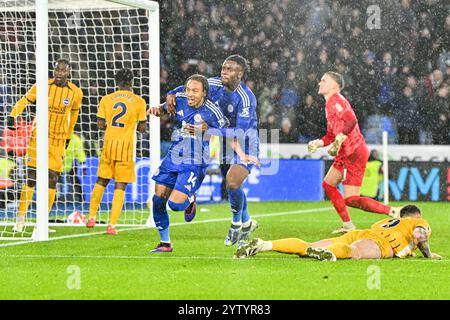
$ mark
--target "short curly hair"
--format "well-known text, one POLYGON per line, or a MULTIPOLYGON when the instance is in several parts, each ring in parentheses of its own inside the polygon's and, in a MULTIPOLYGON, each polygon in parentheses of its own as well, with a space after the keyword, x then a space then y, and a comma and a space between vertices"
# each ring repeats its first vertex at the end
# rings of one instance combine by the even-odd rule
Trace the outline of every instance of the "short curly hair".
POLYGON ((225 61, 229 61, 228 60, 236 62, 237 64, 241 66, 244 76, 249 70, 250 69, 248 60, 240 55, 234 54, 236 55, 232 55, 226 58, 225 61))
POLYGON ((115 77, 116 85, 121 86, 132 86, 133 84, 134 75, 132 70, 128 68, 122 68, 116 72, 115 77))

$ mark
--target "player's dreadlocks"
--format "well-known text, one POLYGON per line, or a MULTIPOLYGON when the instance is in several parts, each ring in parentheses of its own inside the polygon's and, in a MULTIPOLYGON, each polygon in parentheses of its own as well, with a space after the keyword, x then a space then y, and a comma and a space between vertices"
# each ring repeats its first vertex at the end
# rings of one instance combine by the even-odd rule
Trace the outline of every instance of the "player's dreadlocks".
POLYGON ((207 79, 205 76, 198 74, 193 74, 195 75, 191 75, 186 81, 185 86, 187 86, 187 84, 190 80, 194 80, 202 83, 204 93, 205 91, 206 95, 208 95, 209 89, 209 84, 207 79))
POLYGON ((228 60, 233 61, 240 65, 243 71, 244 76, 249 70, 250 69, 248 60, 243 57, 239 55, 232 55, 225 59, 226 62, 228 60))
POLYGON ((406 217, 410 215, 416 214, 417 213, 421 213, 420 209, 417 206, 413 205, 407 205, 401 209, 400 213, 400 217, 406 217))
POLYGON ((344 80, 342 75, 336 72, 330 71, 329 71, 325 73, 325 74, 330 76, 339 86, 341 90, 344 89, 345 85, 344 80))
POLYGON ((118 70, 115 75, 115 79, 117 87, 118 86, 131 86, 133 85, 133 81, 134 75, 131 69, 127 68, 123 68, 123 69, 118 70))

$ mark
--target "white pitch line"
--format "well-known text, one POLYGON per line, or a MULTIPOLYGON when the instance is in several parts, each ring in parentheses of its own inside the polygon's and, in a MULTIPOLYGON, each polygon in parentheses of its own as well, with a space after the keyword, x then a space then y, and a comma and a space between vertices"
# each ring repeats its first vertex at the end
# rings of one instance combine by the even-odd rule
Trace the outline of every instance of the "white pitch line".
MULTIPOLYGON (((289 211, 283 212, 279 212, 267 214, 252 215, 252 217, 257 218, 271 217, 298 214, 314 212, 320 212, 329 211, 335 208, 329 207, 321 208, 301 210, 289 211)), ((229 221, 231 218, 219 218, 215 219, 200 220, 191 222, 180 222, 171 224, 170 227, 185 225, 199 224, 208 223, 229 221)), ((58 237, 53 237, 44 242, 66 239, 74 238, 78 238, 91 236, 105 234, 103 230, 102 232, 96 232, 79 234, 62 236, 58 237)), ((20 245, 27 244, 38 243, 33 241, 32 241, 28 241, 14 242, 12 243, 0 244, 0 247, 4 247, 20 245)), ((133 228, 119 229, 119 233, 122 233, 128 231, 142 230, 152 228, 150 227, 137 227, 133 228)))
MULTIPOLYGON (((287 257, 254 257, 243 259, 236 259, 231 256, 170 256, 170 254, 161 254, 163 255, 143 256, 95 256, 87 255, 83 256, 63 255, 0 255, 0 257, 15 258, 22 258, 39 259, 43 258, 64 259, 110 259, 129 260, 133 259, 142 260, 160 259, 189 260, 232 260, 237 261, 266 260, 279 260, 284 261, 288 260, 290 261, 299 260, 294 257, 289 258, 287 257)), ((443 259, 439 260, 420 258, 422 259, 386 259, 372 260, 378 262, 397 260, 396 261, 431 262, 435 263, 440 262, 450 262, 450 259, 443 259)), ((315 261, 312 259, 307 260, 302 261, 315 261)))

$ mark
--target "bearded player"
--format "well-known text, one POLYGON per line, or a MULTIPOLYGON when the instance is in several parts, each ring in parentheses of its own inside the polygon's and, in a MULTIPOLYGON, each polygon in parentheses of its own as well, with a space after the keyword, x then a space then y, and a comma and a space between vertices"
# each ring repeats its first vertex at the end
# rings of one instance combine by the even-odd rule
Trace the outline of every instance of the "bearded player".
MULTIPOLYGON (((56 63, 53 72, 54 78, 48 81, 48 170, 49 178, 48 201, 48 211, 51 211, 56 194, 56 186, 60 175, 63 170, 63 158, 79 114, 83 96, 82 90, 73 83, 68 80, 71 70, 69 61, 60 58, 56 63)), ((13 232, 23 232, 26 213, 33 197, 36 180, 36 128, 33 128, 31 138, 28 146, 26 158, 27 174, 27 180, 22 189, 19 205, 18 214, 13 232)), ((15 130, 15 119, 31 105, 36 102, 36 84, 34 84, 26 94, 15 104, 7 121, 8 127, 15 130)))
POLYGON ((322 183, 324 189, 343 222, 343 227, 334 231, 333 233, 344 233, 356 229, 356 226, 352 223, 347 206, 375 213, 389 215, 397 219, 401 208, 387 206, 373 199, 359 196, 365 169, 369 156, 369 152, 364 139, 360 131, 356 116, 348 100, 339 93, 344 87, 343 76, 335 72, 326 72, 319 82, 319 94, 324 96, 326 103, 327 133, 322 139, 310 141, 308 147, 309 153, 314 153, 319 148, 331 145, 327 152, 335 158, 333 163, 322 183), (344 187, 344 198, 337 187, 341 181, 344 187))
POLYGON ((388 218, 375 223, 370 229, 362 230, 353 230, 340 237, 322 240, 314 243, 309 243, 301 239, 291 238, 272 241, 265 241, 261 239, 255 239, 237 250, 235 254, 235 258, 245 258, 259 253, 272 251, 281 253, 296 254, 302 257, 309 257, 321 260, 335 261, 339 259, 374 259, 403 258, 414 255, 414 251, 418 248, 425 258, 442 259, 440 255, 431 252, 429 245, 429 238, 431 234, 431 229, 428 223, 422 216, 420 209, 412 204, 401 209, 399 218, 388 218))

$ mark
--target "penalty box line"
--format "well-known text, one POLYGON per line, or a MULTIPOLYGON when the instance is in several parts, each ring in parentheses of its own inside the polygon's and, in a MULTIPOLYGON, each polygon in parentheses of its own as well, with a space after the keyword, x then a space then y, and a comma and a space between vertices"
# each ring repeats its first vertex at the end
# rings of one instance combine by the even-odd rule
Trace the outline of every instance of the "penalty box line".
MULTIPOLYGON (((326 207, 324 208, 320 208, 300 210, 281 212, 272 213, 266 214, 260 214, 252 215, 253 218, 257 218, 272 217, 299 214, 315 212, 322 212, 329 211, 335 209, 332 207, 326 207)), ((87 237, 92 236, 106 234, 102 231, 100 232, 84 233, 80 234, 68 235, 58 237, 54 237, 50 238, 46 241, 41 241, 44 243, 51 241, 62 240, 66 239, 87 237)), ((230 218, 218 218, 214 219, 201 220, 190 222, 180 222, 171 224, 170 227, 173 227, 187 225, 199 224, 230 221, 230 218)), ((27 240, 28 241, 22 241, 4 244, 0 244, 0 247, 5 247, 39 243, 39 242, 27 240)), ((119 233, 130 231, 142 230, 154 228, 155 227, 135 227, 131 228, 119 229, 119 233)))

